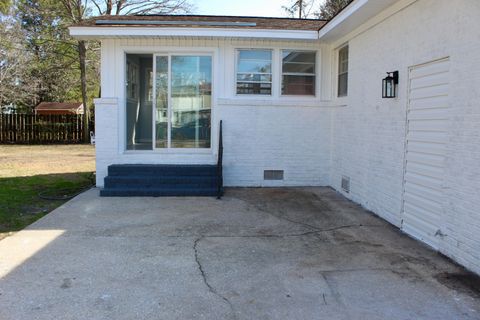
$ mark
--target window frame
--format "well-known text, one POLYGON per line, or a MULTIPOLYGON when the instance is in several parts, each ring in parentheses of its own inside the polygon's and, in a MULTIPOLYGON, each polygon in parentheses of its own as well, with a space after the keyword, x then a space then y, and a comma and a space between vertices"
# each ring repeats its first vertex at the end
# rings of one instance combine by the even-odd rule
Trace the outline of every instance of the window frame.
POLYGON ((336 97, 339 98, 343 98, 348 97, 348 92, 349 68, 350 66, 349 61, 350 51, 349 44, 347 43, 339 47, 336 51, 336 79, 335 77, 336 83, 336 97), (347 51, 347 60, 346 58, 347 67, 346 71, 342 72, 340 72, 340 67, 343 62, 345 62, 345 60, 341 61, 340 58, 341 51, 346 49, 347 51), (346 88, 346 92, 341 94, 340 91, 340 76, 343 76, 341 75, 346 75, 346 84, 347 82, 346 88))
POLYGON ((319 62, 318 55, 318 50, 305 48, 300 49, 292 48, 280 48, 278 55, 279 81, 278 85, 279 95, 280 98, 313 98, 317 97, 319 72, 318 67, 319 69, 318 60, 319 62), (289 72, 285 73, 283 71, 283 51, 309 52, 314 54, 314 72, 310 74, 304 73, 293 73, 289 72), (283 76, 285 75, 310 76, 314 76, 313 94, 284 94, 282 89, 283 87, 283 76))
MULTIPOLYGON (((237 97, 274 97, 275 87, 275 80, 274 76, 275 72, 275 48, 246 48, 238 47, 234 49, 234 95, 237 97), (238 66, 239 61, 240 51, 269 51, 271 54, 270 67, 270 71, 271 82, 262 82, 265 83, 271 83, 270 94, 252 93, 238 93, 237 89, 238 81, 238 77, 239 69, 238 71, 239 64, 238 66)), ((267 73, 256 73, 259 74, 269 74, 267 73)))

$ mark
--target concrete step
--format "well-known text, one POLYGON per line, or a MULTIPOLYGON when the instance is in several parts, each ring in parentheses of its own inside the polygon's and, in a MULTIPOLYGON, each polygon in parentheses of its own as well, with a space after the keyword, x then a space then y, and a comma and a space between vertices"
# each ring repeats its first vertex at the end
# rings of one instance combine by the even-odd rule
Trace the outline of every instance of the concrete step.
POLYGON ((107 197, 151 197, 174 196, 217 196, 217 188, 177 188, 175 189, 169 188, 116 188, 114 189, 100 189, 100 196, 107 197))
POLYGON ((161 165, 139 164, 123 164, 119 165, 110 165, 108 168, 108 176, 153 176, 157 177, 164 176, 212 176, 216 175, 217 171, 216 165, 161 165))

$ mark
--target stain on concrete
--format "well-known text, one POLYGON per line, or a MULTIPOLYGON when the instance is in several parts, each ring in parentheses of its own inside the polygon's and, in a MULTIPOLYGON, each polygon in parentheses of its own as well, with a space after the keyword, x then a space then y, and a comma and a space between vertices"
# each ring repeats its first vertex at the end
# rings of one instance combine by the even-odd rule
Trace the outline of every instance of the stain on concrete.
POLYGON ((456 273, 440 273, 434 276, 437 281, 449 288, 453 290, 458 291, 477 298, 480 298, 480 276, 479 276, 467 271, 456 273))
POLYGON ((60 288, 65 289, 71 288, 73 285, 73 279, 71 278, 65 278, 62 283, 60 287, 60 288))

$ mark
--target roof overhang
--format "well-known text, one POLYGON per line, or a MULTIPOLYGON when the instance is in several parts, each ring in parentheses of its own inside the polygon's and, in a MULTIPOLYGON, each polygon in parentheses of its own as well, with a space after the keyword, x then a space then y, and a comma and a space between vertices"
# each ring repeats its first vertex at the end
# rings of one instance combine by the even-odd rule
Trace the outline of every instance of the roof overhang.
POLYGON ((399 2, 407 2, 411 3, 417 0, 355 0, 319 30, 319 39, 328 42, 332 42, 345 36, 359 27, 370 19, 399 2))
POLYGON ((87 40, 94 39, 119 38, 146 37, 180 37, 235 38, 253 38, 283 40, 293 40, 318 41, 318 31, 312 30, 288 30, 266 29, 250 29, 228 28, 188 28, 182 27, 178 28, 172 27, 142 27, 116 26, 112 27, 102 26, 96 27, 74 26, 69 28, 71 37, 87 40))

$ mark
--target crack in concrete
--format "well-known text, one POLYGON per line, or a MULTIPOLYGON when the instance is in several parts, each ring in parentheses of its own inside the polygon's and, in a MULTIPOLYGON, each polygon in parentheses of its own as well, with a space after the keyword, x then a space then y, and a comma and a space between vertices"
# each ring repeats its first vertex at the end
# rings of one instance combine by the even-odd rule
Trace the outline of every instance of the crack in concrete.
MULTIPOLYGON (((202 238, 278 238, 299 237, 314 234, 337 231, 338 230, 351 228, 372 227, 384 227, 380 225, 354 224, 352 225, 345 225, 323 229, 317 228, 313 230, 300 233, 280 234, 257 234, 235 235, 224 235, 220 234, 216 235, 195 234, 185 235, 158 235, 158 238, 198 238, 199 236, 202 238)), ((83 233, 63 235, 66 237, 85 236, 90 237, 102 238, 151 238, 151 236, 133 235, 120 235, 102 234, 102 232, 94 233, 88 232, 83 233)))
POLYGON ((207 278, 207 276, 203 267, 200 261, 199 256, 198 247, 198 243, 204 238, 202 237, 195 239, 193 247, 194 251, 194 256, 203 281, 206 286, 209 290, 212 293, 223 300, 229 307, 232 313, 232 317, 233 319, 237 319, 237 317, 233 305, 230 300, 218 292, 209 282, 207 278))

